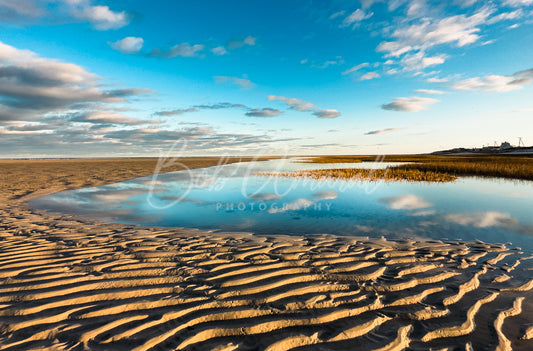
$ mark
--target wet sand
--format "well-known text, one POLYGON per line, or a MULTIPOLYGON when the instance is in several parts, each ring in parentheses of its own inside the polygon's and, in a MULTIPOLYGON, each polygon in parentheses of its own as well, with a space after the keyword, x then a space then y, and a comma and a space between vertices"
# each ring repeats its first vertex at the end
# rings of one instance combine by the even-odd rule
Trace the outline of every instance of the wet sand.
MULTIPOLYGON (((25 204, 28 199, 62 190, 105 184, 150 174, 155 166, 155 159, 122 160, 0 161, 2 200, 0 209, 0 350, 139 350, 162 349, 193 350, 333 350, 472 349, 533 350, 533 270, 527 268, 533 254, 508 247, 477 242, 395 241, 322 235, 305 237, 274 236, 255 236, 245 233, 224 233, 182 229, 154 228, 104 223, 65 215, 32 210, 25 204)), ((216 164, 216 159, 191 159, 183 162, 192 168, 216 164)))

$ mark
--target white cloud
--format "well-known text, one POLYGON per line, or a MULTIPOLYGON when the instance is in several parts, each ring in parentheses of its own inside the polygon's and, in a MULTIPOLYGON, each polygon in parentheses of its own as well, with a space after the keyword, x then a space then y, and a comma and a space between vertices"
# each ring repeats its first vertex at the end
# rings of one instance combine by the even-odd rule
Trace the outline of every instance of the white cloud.
POLYGON ((332 14, 329 18, 330 19, 334 19, 338 17, 343 16, 345 13, 345 11, 343 10, 332 14))
POLYGON ((251 89, 257 86, 255 84, 248 79, 244 78, 233 77, 227 76, 214 76, 215 83, 220 84, 232 84, 240 86, 243 89, 251 89))
POLYGON ((113 42, 108 42, 109 45, 114 49, 123 53, 130 54, 139 52, 142 49, 144 42, 143 38, 137 37, 127 37, 119 41, 113 42))
POLYGON ((426 208, 433 206, 420 197, 412 194, 405 195, 394 197, 380 198, 379 201, 384 203, 388 205, 390 209, 403 210, 408 210, 426 208))
POLYGON ((92 103, 115 103, 126 102, 127 97, 148 93, 147 89, 125 89, 105 90, 99 82, 100 77, 87 71, 82 67, 72 63, 67 63, 52 59, 42 58, 30 51, 18 49, 0 42, 0 69, 2 73, 0 77, 0 120, 34 120, 42 114, 61 111, 68 111, 71 104, 92 103))
POLYGON ((529 6, 533 4, 533 0, 504 0, 504 4, 509 6, 516 7, 525 6, 529 6))
POLYGON ((112 11, 108 6, 92 6, 90 0, 65 0, 63 1, 71 6, 70 11, 74 17, 87 20, 93 24, 96 29, 101 30, 117 29, 123 27, 129 23, 129 17, 125 11, 117 12, 112 11))
POLYGON ((323 109, 316 107, 313 103, 303 100, 295 98, 288 98, 281 96, 270 95, 266 97, 268 100, 273 101, 277 100, 280 101, 284 101, 286 105, 295 110, 302 111, 311 111, 314 116, 321 118, 335 118, 340 116, 340 111, 333 109, 323 109))
POLYGON ((394 99, 394 101, 390 103, 382 105, 382 109, 387 110, 393 111, 408 112, 418 112, 424 110, 431 105, 435 103, 439 102, 439 100, 433 98, 417 97, 399 97, 394 99))
POLYGON ((448 82, 448 79, 446 78, 441 78, 434 77, 426 79, 427 82, 432 83, 443 83, 448 82))
POLYGON ((47 18, 51 19, 53 24, 55 22, 60 22, 74 18, 90 22, 94 28, 99 30, 118 29, 128 24, 130 20, 130 16, 124 11, 113 11, 108 6, 98 5, 94 6, 92 0, 0 0, 0 19, 15 22, 22 22, 35 21, 36 19, 47 18))
POLYGON ((212 53, 219 56, 224 55, 228 53, 224 46, 219 46, 212 49, 211 50, 212 53))
POLYGON ((516 19, 520 18, 524 15, 523 10, 519 9, 511 12, 505 12, 497 15, 491 18, 487 21, 487 24, 493 24, 499 22, 499 21, 516 19))
POLYGON ((233 50, 245 46, 252 46, 256 45, 256 40, 257 38, 252 36, 248 36, 241 40, 232 40, 228 42, 227 47, 229 50, 233 50))
POLYGON ((533 69, 518 72, 511 76, 492 75, 484 77, 476 77, 463 80, 453 84, 452 88, 458 90, 492 91, 497 92, 504 92, 521 89, 523 85, 530 83, 533 79, 533 69))
POLYGON ((421 19, 420 23, 398 28, 392 32, 391 37, 396 39, 393 41, 385 41, 379 44, 376 51, 385 52, 387 57, 398 57, 406 53, 413 51, 415 52, 424 51, 435 46, 443 44, 454 44, 459 47, 474 43, 480 38, 479 33, 480 29, 479 26, 485 23, 488 18, 495 10, 490 7, 484 7, 471 16, 460 15, 456 15, 437 20, 426 18, 421 19))
POLYGON ((313 103, 303 100, 295 98, 287 98, 283 96, 280 96, 270 95, 266 98, 271 101, 277 100, 282 101, 292 109, 294 109, 300 111, 307 111, 316 107, 313 103))
POLYGON ((430 57, 426 57, 424 51, 420 51, 413 54, 408 54, 404 56, 401 60, 401 64, 402 64, 405 70, 421 70, 427 67, 435 65, 443 64, 448 56, 443 54, 435 56, 430 57))
POLYGON ((344 19, 341 25, 343 27, 349 26, 355 23, 357 23, 369 18, 373 16, 373 12, 367 13, 361 9, 357 9, 357 10, 353 12, 344 19))
POLYGON ((154 49, 150 54, 150 56, 167 58, 171 58, 179 56, 184 57, 194 57, 198 56, 200 52, 204 49, 204 45, 199 44, 191 45, 188 43, 182 43, 174 46, 169 50, 165 51, 158 48, 154 49))
POLYGON ((491 212, 487 212, 468 214, 451 214, 446 216, 447 220, 464 226, 469 225, 476 227, 483 228, 497 226, 505 226, 512 225, 517 223, 517 221, 509 216, 509 214, 492 211, 491 212))
POLYGON ((413 90, 413 92, 418 93, 432 95, 440 95, 445 93, 443 91, 427 89, 415 89, 417 90, 413 90))
POLYGON ((318 109, 312 114, 316 116, 316 117, 323 118, 335 118, 339 116, 340 116, 340 112, 338 110, 332 109, 318 109))
POLYGON ((381 77, 380 76, 377 72, 369 72, 361 76, 359 80, 362 81, 367 80, 371 80, 377 78, 381 77))

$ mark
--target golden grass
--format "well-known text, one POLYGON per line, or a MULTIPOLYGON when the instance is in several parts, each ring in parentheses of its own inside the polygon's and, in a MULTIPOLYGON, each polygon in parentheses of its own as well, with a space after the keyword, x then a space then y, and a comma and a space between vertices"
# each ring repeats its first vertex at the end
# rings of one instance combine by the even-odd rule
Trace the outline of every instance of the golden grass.
MULTIPOLYGON (((393 155, 382 158, 382 162, 412 162, 409 164, 390 167, 388 172, 392 172, 389 177, 398 177, 405 180, 430 181, 434 178, 438 179, 442 178, 452 180, 459 176, 473 176, 496 177, 512 179, 533 180, 533 158, 530 156, 520 155, 490 156, 486 155, 462 156, 420 155, 393 155)), ((377 156, 326 156, 312 159, 309 162, 315 163, 366 162, 372 162, 377 160, 377 156)), ((378 177, 380 172, 376 172, 372 177, 378 177)))
POLYGON ((263 176, 274 176, 318 179, 322 180, 327 179, 346 179, 360 181, 414 181, 437 182, 447 182, 456 180, 457 177, 446 173, 430 171, 416 170, 406 170, 393 168, 372 170, 370 169, 363 169, 346 168, 342 169, 329 169, 303 170, 291 172, 263 172, 257 174, 263 176))

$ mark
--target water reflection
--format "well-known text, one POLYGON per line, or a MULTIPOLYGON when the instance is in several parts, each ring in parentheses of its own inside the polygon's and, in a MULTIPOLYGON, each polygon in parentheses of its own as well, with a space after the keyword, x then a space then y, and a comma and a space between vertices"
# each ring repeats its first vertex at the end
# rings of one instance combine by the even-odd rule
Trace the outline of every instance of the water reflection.
POLYGON ((479 240, 496 243, 510 242, 533 252, 533 221, 530 214, 533 203, 533 183, 473 178, 464 178, 452 183, 367 182, 331 181, 253 176, 256 172, 287 171, 322 168, 369 167, 384 167, 390 164, 316 164, 293 162, 296 160, 271 160, 273 161, 235 164, 198 170, 160 174, 156 178, 145 177, 111 185, 63 192, 34 200, 32 205, 39 208, 81 215, 121 223, 223 230, 228 231, 249 231, 259 234, 284 234, 293 235, 321 233, 396 238, 429 238, 443 240, 479 240))

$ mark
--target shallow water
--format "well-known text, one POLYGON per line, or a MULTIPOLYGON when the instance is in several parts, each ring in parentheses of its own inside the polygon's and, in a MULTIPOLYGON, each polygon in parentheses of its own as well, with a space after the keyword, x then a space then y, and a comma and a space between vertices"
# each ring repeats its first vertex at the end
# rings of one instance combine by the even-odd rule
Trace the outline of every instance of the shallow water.
POLYGON ((256 176, 256 172, 283 171, 323 168, 384 168, 391 163, 321 164, 301 163, 294 159, 243 163, 195 170, 169 173, 135 179, 106 186, 62 192, 33 200, 31 205, 37 208, 79 215, 113 222, 171 227, 184 227, 253 232, 257 234, 285 234, 294 235, 326 233, 340 235, 398 238, 426 238, 442 240, 478 240, 494 243, 511 243, 533 253, 533 182, 467 177, 449 183, 324 181, 291 178, 256 176))

